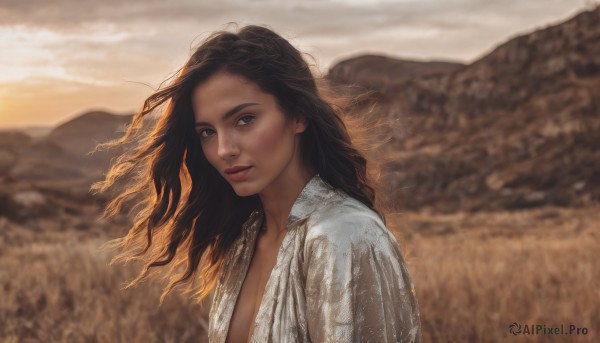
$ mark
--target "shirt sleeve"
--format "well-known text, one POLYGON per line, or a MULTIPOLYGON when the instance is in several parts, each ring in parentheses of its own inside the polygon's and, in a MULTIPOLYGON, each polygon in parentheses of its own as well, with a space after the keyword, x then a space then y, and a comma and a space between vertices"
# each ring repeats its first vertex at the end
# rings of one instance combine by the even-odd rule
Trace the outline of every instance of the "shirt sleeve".
POLYGON ((379 219, 362 213, 346 216, 335 216, 336 220, 330 219, 316 227, 306 245, 305 268, 306 282, 305 293, 307 304, 306 314, 310 339, 315 342, 421 342, 420 318, 414 286, 398 245, 394 237, 379 219))

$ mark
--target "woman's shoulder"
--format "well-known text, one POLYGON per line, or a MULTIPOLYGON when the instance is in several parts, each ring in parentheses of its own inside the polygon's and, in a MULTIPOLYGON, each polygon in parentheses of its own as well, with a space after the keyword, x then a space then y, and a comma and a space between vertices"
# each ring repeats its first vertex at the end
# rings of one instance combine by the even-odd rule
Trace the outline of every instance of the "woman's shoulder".
POLYGON ((382 240, 395 242, 395 238, 387 228, 377 213, 358 200, 342 192, 339 197, 320 208, 313 213, 307 222, 306 240, 309 244, 315 241, 326 241, 341 244, 341 242, 354 243, 380 243, 382 240))

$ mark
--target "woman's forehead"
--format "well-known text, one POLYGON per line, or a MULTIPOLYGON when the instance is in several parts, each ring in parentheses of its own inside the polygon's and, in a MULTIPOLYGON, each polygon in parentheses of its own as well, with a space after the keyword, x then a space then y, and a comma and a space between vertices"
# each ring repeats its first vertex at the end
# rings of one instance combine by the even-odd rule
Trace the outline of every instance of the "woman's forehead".
POLYGON ((231 108, 243 103, 251 103, 268 104, 274 101, 272 95, 263 92, 258 85, 240 76, 228 74, 215 75, 195 87, 192 94, 192 104, 196 117, 209 118, 220 115, 231 108))

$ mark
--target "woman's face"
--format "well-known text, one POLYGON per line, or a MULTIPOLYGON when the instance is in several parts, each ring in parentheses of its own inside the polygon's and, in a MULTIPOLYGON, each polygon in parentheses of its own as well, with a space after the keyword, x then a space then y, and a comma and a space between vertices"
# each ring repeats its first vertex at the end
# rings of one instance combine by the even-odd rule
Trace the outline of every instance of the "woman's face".
POLYGON ((191 99, 196 123, 196 129, 202 149, 208 161, 229 183, 239 196, 247 196, 259 193, 273 183, 290 174, 285 172, 299 166, 299 137, 306 127, 304 122, 288 119, 279 109, 274 96, 263 92, 258 85, 240 76, 223 71, 219 71, 194 88, 191 99), (249 168, 238 173, 229 173, 228 169, 237 166, 249 168))

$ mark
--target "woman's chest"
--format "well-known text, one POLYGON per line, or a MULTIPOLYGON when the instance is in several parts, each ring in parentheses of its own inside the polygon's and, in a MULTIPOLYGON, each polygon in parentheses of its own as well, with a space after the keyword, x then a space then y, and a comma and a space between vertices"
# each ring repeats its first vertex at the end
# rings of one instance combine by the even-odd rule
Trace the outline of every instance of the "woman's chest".
POLYGON ((307 342, 305 310, 303 265, 302 251, 305 233, 298 226, 286 234, 276 254, 254 255, 255 244, 255 237, 251 236, 246 243, 240 242, 239 249, 234 249, 224 266, 224 273, 218 285, 213 302, 209 323, 209 342, 226 343, 226 338, 235 334, 231 331, 239 331, 243 341, 249 337, 248 341, 253 342, 289 340, 289 337, 295 337, 294 341, 307 342))
POLYGON ((270 277, 277 260, 277 254, 283 238, 272 242, 258 241, 245 277, 242 284, 231 318, 227 341, 229 343, 246 342, 248 337, 252 337, 254 323, 265 293, 267 283, 270 277))

